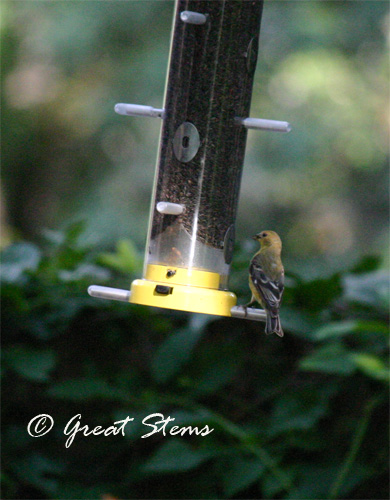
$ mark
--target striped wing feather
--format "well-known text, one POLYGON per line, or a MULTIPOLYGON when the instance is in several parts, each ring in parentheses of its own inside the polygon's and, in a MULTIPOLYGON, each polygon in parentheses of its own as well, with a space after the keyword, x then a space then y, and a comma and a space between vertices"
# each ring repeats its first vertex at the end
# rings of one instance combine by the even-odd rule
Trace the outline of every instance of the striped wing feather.
POLYGON ((278 314, 284 289, 284 274, 282 274, 279 280, 272 280, 266 276, 261 266, 257 263, 252 262, 250 266, 249 272, 251 276, 253 284, 256 288, 261 296, 267 309, 273 314, 278 314))

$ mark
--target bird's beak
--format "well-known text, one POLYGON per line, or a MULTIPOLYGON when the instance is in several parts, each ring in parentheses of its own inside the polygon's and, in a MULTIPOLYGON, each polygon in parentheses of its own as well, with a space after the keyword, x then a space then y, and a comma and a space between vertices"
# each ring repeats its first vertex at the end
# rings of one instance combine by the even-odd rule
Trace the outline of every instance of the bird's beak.
POLYGON ((252 236, 252 239, 257 241, 259 239, 259 235, 255 234, 257 235, 252 236))

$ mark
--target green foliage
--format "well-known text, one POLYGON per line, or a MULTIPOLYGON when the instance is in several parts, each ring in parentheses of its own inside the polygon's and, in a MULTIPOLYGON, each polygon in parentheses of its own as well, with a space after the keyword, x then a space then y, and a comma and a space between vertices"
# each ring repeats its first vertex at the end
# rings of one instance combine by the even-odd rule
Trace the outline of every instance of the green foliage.
POLYGON ((230 461, 226 464, 227 470, 223 477, 223 490, 226 497, 230 497, 241 491, 246 489, 259 480, 265 469, 263 462, 259 458, 253 457, 237 456, 239 457, 230 457, 230 461))
MULTIPOLYGON (((4 249, 1 268, 2 334, 2 498, 53 498, 64 499, 157 498, 388 499, 388 275, 380 269, 382 258, 362 253, 381 253, 388 240, 388 143, 384 127, 388 98, 388 5, 384 2, 266 2, 250 116, 284 118, 293 124, 292 134, 249 134, 242 180, 237 229, 241 241, 263 228, 275 228, 283 237, 287 282, 282 312, 284 339, 265 337, 261 323, 166 311, 90 298, 86 291, 91 283, 127 288, 131 279, 140 276, 142 259, 137 250, 144 240, 160 123, 115 116, 112 106, 122 100, 161 107, 169 50, 169 33, 174 5, 171 1, 20 2, 2 1, 2 182, 6 200, 2 228, 6 241, 16 236, 37 238, 44 226, 57 227, 80 216, 89 220, 88 227, 78 222, 65 231, 47 231, 45 244, 20 241, 4 249), (157 434, 142 440, 144 417, 157 412, 176 419, 168 425, 211 427, 215 430, 205 437, 157 434), (107 427, 130 416, 125 436, 78 436, 67 450, 63 431, 69 419, 80 413, 82 425, 107 427), (27 422, 42 412, 55 418, 54 430, 39 439, 27 434, 27 422), (96 240, 97 233, 106 246, 119 239, 115 250, 92 250, 79 242, 96 240), (130 229, 135 242, 124 239, 130 229)), ((236 252, 230 286, 244 304, 249 298, 247 275, 250 246, 236 252)))
POLYGON ((192 321, 184 328, 172 333, 161 345, 154 356, 151 365, 151 372, 154 379, 158 382, 164 383, 171 379, 179 371, 181 367, 189 358, 193 349, 201 336, 203 332, 204 318, 198 316, 193 316, 192 321))
POLYGON ((5 352, 4 359, 5 365, 12 369, 20 376, 33 381, 47 381, 49 378, 49 372, 55 365, 55 353, 49 350, 39 350, 23 347, 25 346, 16 345, 15 347, 11 347, 5 352))
POLYGON ((129 240, 122 240, 118 242, 115 253, 105 253, 101 254, 99 258, 99 262, 103 265, 123 273, 129 273, 136 269, 141 268, 142 263, 139 255, 133 243, 129 240))
MULTIPOLYGON (((264 336, 262 323, 156 309, 89 298, 86 289, 93 282, 114 286, 140 274, 140 258, 131 242, 120 242, 113 253, 97 253, 80 243, 83 227, 77 223, 64 232, 48 233, 42 246, 19 242, 5 249, 2 256, 2 287, 3 361, 2 366, 3 498, 194 498, 379 499, 388 497, 387 475, 388 315, 384 305, 388 292, 385 273, 379 270, 379 261, 372 258, 345 272, 313 279, 289 275, 282 315, 285 338, 264 336), (71 445, 66 449, 64 429, 71 418, 80 413, 80 426, 108 428, 128 417, 135 420, 127 422, 124 435, 76 435, 71 445), (32 438, 26 431, 30 419, 43 413, 54 417, 54 428, 42 438, 32 438), (142 421, 153 413, 158 430, 146 439, 141 437, 154 429, 142 421), (189 428, 201 430, 207 426, 214 431, 204 436, 189 433, 189 428)), ((236 256, 232 280, 242 303, 248 295, 245 266, 250 255, 241 249, 236 256)))
POLYGON ((204 454, 190 446, 185 441, 174 438, 163 444, 151 458, 143 467, 143 471, 149 473, 165 473, 163 474, 181 472, 193 469, 199 466, 203 462, 209 458, 208 454, 204 454))

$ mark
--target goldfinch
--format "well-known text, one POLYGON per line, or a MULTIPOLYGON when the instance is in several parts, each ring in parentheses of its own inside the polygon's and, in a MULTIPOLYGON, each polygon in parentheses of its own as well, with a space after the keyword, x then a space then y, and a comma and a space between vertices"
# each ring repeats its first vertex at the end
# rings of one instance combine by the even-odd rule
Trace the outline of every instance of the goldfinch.
POLYGON ((270 334, 274 333, 281 337, 284 335, 280 321, 279 313, 284 287, 284 270, 281 259, 282 241, 276 232, 267 230, 257 234, 252 238, 260 243, 260 250, 255 254, 250 263, 249 272, 249 284, 252 294, 252 298, 245 308, 257 301, 263 307, 266 312, 266 320, 265 333, 270 334))

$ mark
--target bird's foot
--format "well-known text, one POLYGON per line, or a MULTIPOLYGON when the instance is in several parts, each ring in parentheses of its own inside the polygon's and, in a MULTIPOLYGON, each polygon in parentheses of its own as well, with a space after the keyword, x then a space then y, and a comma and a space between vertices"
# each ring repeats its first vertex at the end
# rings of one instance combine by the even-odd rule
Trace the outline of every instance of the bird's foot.
POLYGON ((254 304, 254 301, 253 300, 251 301, 244 305, 243 305, 239 307, 243 308, 245 315, 246 318, 248 313, 247 310, 248 312, 248 307, 249 307, 254 304))

